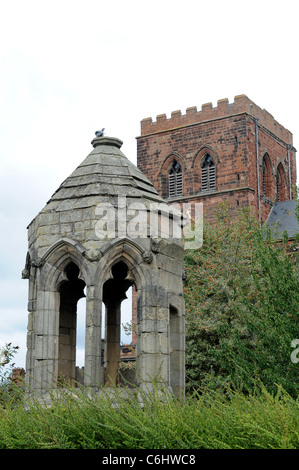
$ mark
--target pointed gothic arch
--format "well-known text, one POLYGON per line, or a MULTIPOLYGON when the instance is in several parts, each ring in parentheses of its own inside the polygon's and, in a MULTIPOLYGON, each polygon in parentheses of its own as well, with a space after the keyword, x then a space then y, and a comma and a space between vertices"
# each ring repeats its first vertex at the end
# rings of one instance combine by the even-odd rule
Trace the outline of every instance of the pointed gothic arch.
POLYGON ((182 196, 183 194, 183 181, 182 168, 178 161, 174 159, 168 171, 168 197, 173 197, 182 196))
POLYGON ((184 159, 179 153, 175 152, 171 152, 163 161, 160 167, 159 174, 159 185, 162 193, 165 198, 179 197, 183 195, 184 188, 183 186, 184 174, 186 171, 186 164, 184 159))
POLYGON ((67 279, 59 283, 58 288, 59 296, 60 300, 59 304, 58 357, 58 372, 57 376, 58 382, 67 382, 75 385, 76 379, 76 349, 77 315, 77 304, 79 300, 85 296, 84 292, 85 282, 79 278, 80 271, 77 265, 71 261, 66 266, 64 270, 67 279))
POLYGON ((202 159, 201 164, 201 191, 212 191, 216 190, 216 167, 215 162, 213 158, 210 153, 206 153, 202 159))
MULTIPOLYGON (((97 292, 104 305, 105 311, 101 310, 101 328, 104 332, 103 382, 108 385, 117 383, 120 358, 121 304, 126 298, 126 293, 131 286, 135 289, 137 304, 142 305, 144 302, 144 295, 154 282, 152 278, 152 269, 155 264, 154 256, 133 240, 127 237, 114 240, 103 247, 102 252, 102 256, 98 263, 95 275, 95 284, 97 287, 97 292), (103 323, 105 316, 105 325, 103 323)), ((140 330, 140 322, 142 318, 139 307, 139 317, 131 319, 137 323, 137 346, 141 343, 142 327, 140 330)), ((139 367, 140 361, 137 361, 136 368, 136 381, 140 380, 141 374, 139 367)))
POLYGON ((198 150, 195 155, 192 164, 193 171, 199 173, 199 191, 215 191, 217 188, 217 170, 216 166, 220 163, 219 157, 216 151, 210 145, 205 145, 198 150))
POLYGON ((284 168, 281 162, 280 162, 277 167, 276 176, 276 200, 279 201, 285 201, 287 198, 287 191, 286 176, 284 168))
POLYGON ((273 191, 272 185, 273 187, 273 182, 272 173, 273 175, 271 161, 268 153, 265 153, 262 159, 262 194, 270 199, 273 191))
POLYGON ((60 281, 67 280, 64 271, 68 263, 73 262, 79 267, 79 276, 85 281, 87 286, 89 283, 89 272, 86 261, 85 254, 86 250, 79 242, 75 242, 67 238, 62 238, 62 239, 50 246, 48 250, 44 253, 42 257, 35 260, 34 263, 43 267, 40 273, 39 282, 39 288, 45 289, 48 288, 55 291, 60 281))
POLYGON ((210 154, 216 164, 220 164, 220 159, 218 153, 212 146, 208 145, 203 145, 195 154, 192 163, 191 168, 196 168, 201 166, 206 154, 210 154))
POLYGON ((117 383, 118 377, 120 358, 121 315, 121 303, 127 298, 126 293, 129 288, 133 285, 133 281, 131 277, 128 277, 129 268, 125 262, 122 260, 114 264, 111 269, 112 277, 103 284, 102 300, 105 306, 105 340, 104 357, 105 381, 108 385, 117 383))
POLYGON ((146 278, 143 265, 145 266, 153 261, 153 255, 146 250, 136 242, 128 237, 122 237, 112 241, 103 247, 101 251, 102 255, 97 266, 95 277, 95 281, 96 285, 103 285, 112 275, 112 267, 119 262, 122 261, 126 264, 129 270, 128 275, 131 279, 137 290, 140 290, 142 285, 146 284, 146 278), (141 264, 145 262, 145 265, 141 264))

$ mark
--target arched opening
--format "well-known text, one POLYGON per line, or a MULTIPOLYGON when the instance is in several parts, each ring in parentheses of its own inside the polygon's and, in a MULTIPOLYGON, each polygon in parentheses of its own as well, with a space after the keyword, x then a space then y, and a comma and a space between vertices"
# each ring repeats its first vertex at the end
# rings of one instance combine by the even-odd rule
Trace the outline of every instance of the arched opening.
POLYGON ((133 327, 132 322, 132 300, 133 286, 132 286, 130 287, 129 287, 126 293, 126 299, 122 302, 121 307, 121 343, 124 344, 131 344, 132 342, 132 331, 133 327))
MULTIPOLYGON (((84 297, 79 300, 77 306, 77 317, 76 340, 76 367, 80 368, 84 367, 85 353, 85 343, 86 321, 86 298, 84 297)), ((86 295, 86 287, 84 290, 84 295, 86 295)))
POLYGON ((121 303, 127 298, 126 291, 133 285, 132 280, 127 279, 128 271, 128 266, 122 261, 120 261, 112 267, 112 278, 106 281, 103 286, 103 302, 105 306, 105 331, 104 356, 105 382, 108 384, 113 385, 117 383, 120 358, 121 326, 121 303))
POLYGON ((58 362, 58 381, 74 384, 76 379, 76 352, 77 330, 77 306, 79 299, 85 297, 84 289, 85 287, 85 282, 81 279, 79 279, 79 268, 75 263, 71 262, 66 267, 64 271, 66 275, 67 279, 60 284, 59 289, 60 296, 59 319, 59 339, 58 362))
POLYGON ((169 197, 175 197, 181 195, 183 195, 183 187, 182 170, 181 165, 176 161, 178 160, 173 160, 173 161, 169 170, 168 175, 168 192, 169 197))
POLYGON ((284 171, 283 167, 281 163, 280 162, 277 168, 276 179, 276 193, 277 201, 284 201, 287 199, 286 192, 286 180, 284 171))
POLYGON ((264 196, 268 197, 269 199, 271 196, 271 166, 270 159, 268 154, 265 154, 262 161, 262 189, 264 196))
POLYGON ((216 168, 215 163, 213 159, 210 154, 206 154, 202 163, 201 168, 201 191, 205 191, 216 190, 216 168))

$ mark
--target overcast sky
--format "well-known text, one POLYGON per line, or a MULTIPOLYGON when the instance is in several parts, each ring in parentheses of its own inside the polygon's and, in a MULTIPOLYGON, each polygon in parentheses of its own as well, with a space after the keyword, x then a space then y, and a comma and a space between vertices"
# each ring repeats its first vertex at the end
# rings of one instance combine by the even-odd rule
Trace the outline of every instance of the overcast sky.
POLYGON ((18 366, 25 367, 27 315, 27 298, 28 280, 21 280, 21 272, 24 267, 27 249, 27 226, 40 210, 65 178, 79 165, 92 149, 90 143, 96 130, 105 127, 105 135, 118 137, 124 142, 122 150, 130 160, 136 163, 136 137, 140 132, 140 120, 164 113, 169 117, 172 111, 180 109, 183 115, 187 107, 196 106, 200 110, 203 103, 212 102, 215 107, 219 99, 228 98, 231 103, 236 95, 245 94, 258 105, 271 113, 279 122, 293 133, 295 148, 299 145, 298 111, 299 107, 298 82, 298 15, 295 11, 299 0, 264 0, 245 2, 238 0, 187 0, 183 1, 87 0, 20 0, 8 1, 0 0, 0 238, 0 345, 10 342, 21 347, 15 361, 18 366))

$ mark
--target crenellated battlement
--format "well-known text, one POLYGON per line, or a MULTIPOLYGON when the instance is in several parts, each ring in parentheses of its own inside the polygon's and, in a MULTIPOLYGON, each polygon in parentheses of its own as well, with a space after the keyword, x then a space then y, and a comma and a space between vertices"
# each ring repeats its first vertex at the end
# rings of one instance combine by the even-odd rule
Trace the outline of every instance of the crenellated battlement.
POLYGON ((141 136, 157 133, 173 129, 190 125, 223 118, 245 113, 260 121, 259 123, 286 143, 293 145, 293 136, 291 132, 278 123, 268 111, 259 107, 245 95, 244 94, 235 96, 233 104, 226 98, 217 101, 217 106, 214 108, 211 102, 202 105, 201 110, 198 111, 196 106, 187 108, 186 114, 182 114, 180 110, 173 111, 170 118, 167 118, 166 114, 161 114, 156 116, 156 122, 149 118, 141 120, 141 136))

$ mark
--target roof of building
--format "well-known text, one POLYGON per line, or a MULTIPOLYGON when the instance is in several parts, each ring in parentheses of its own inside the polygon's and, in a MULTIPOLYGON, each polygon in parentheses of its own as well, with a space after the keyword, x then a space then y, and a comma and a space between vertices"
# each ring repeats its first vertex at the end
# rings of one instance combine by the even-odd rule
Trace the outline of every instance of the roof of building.
POLYGON ((123 142, 117 138, 103 136, 94 138, 91 142, 94 148, 78 167, 74 170, 70 176, 66 178, 52 196, 47 205, 51 205, 51 210, 65 210, 67 205, 69 209, 92 206, 102 197, 124 196, 132 198, 141 198, 158 202, 164 202, 155 189, 153 185, 143 173, 124 155, 120 149, 123 142))
POLYGON ((297 205, 297 200, 289 200, 275 203, 271 211, 267 220, 267 224, 272 230, 273 236, 277 239, 283 238, 283 233, 287 231, 289 238, 293 238, 295 234, 299 234, 299 225, 298 220, 295 213, 295 209, 297 205))

